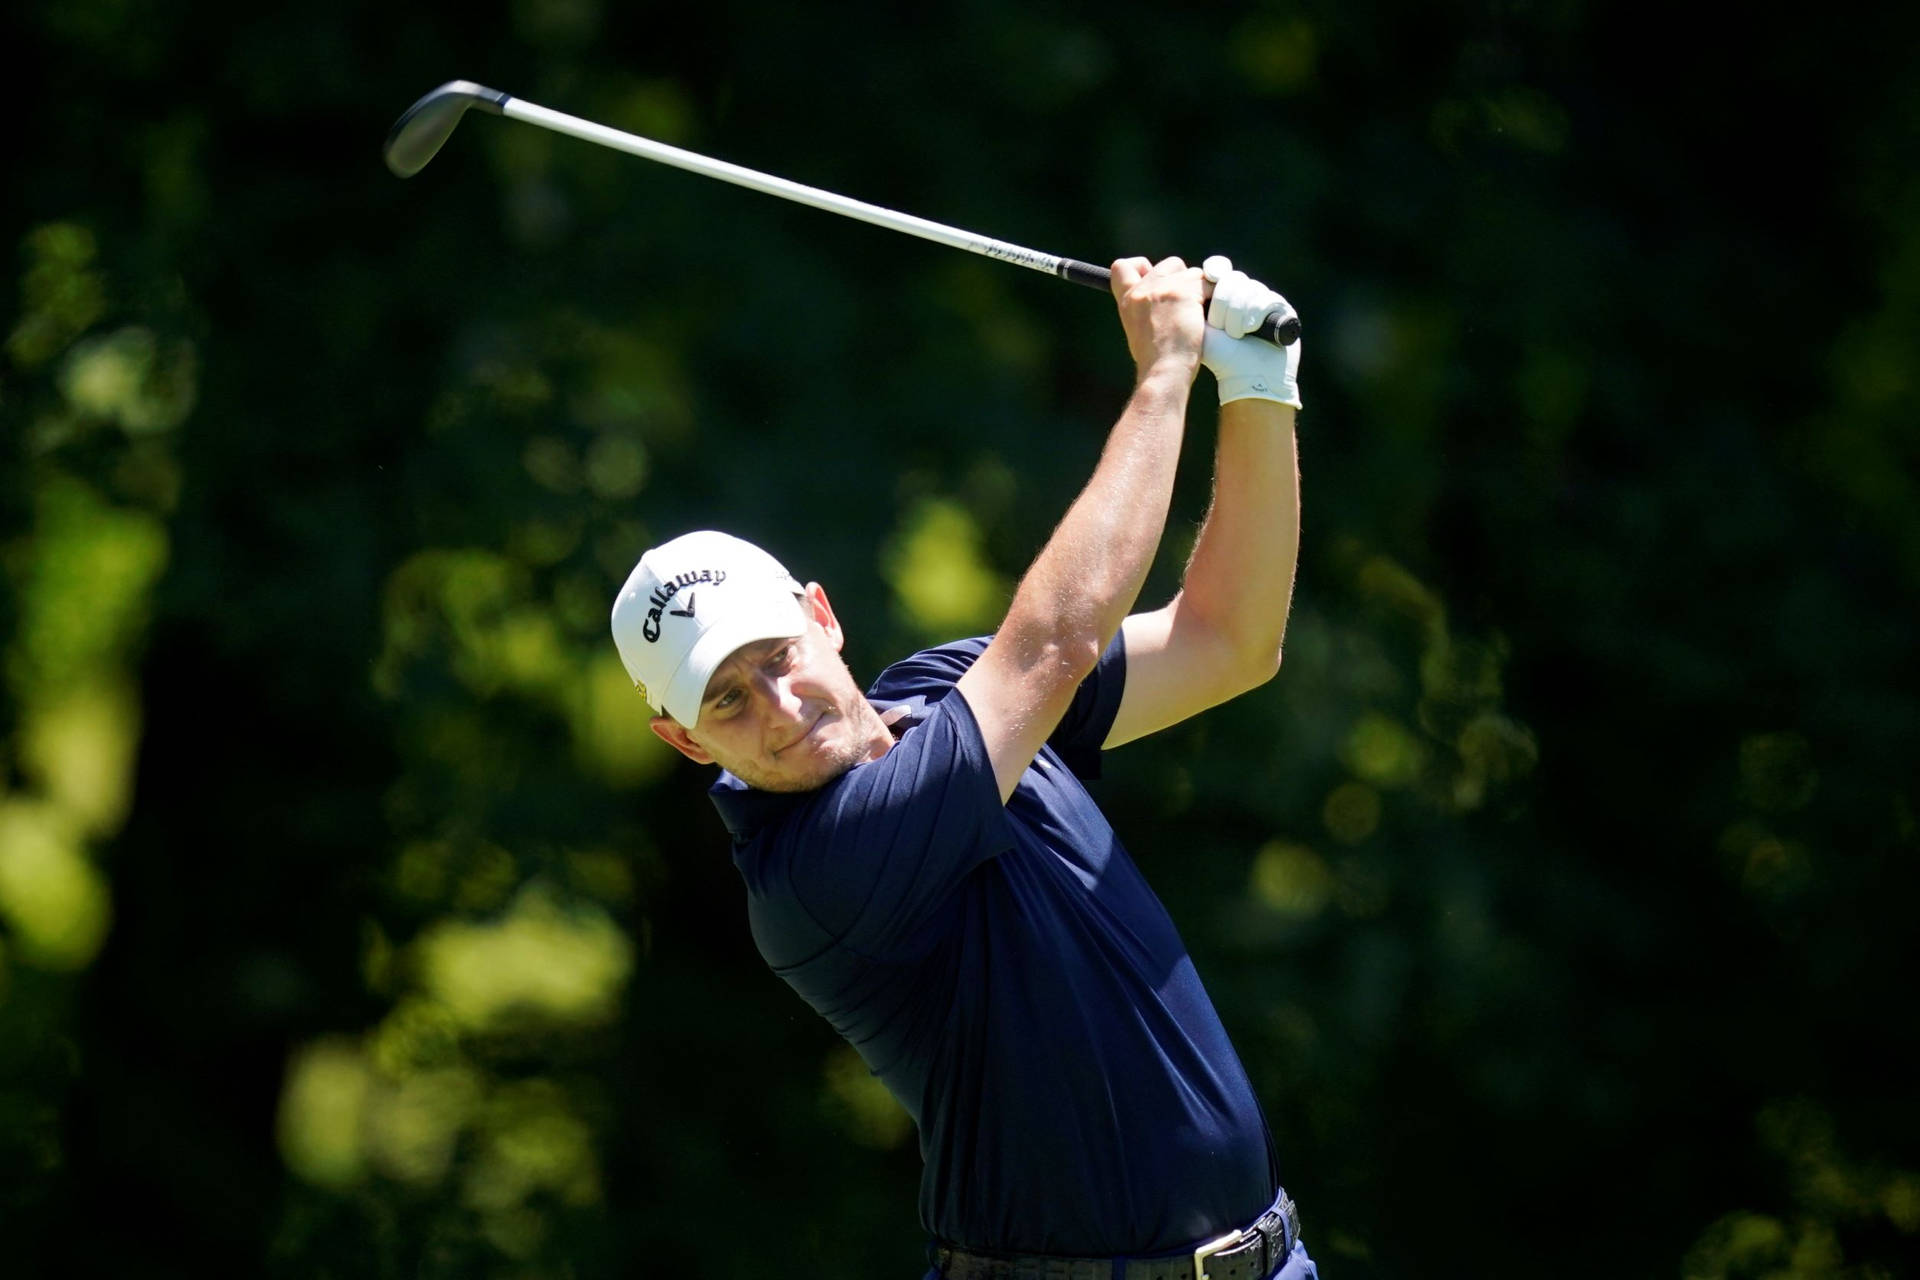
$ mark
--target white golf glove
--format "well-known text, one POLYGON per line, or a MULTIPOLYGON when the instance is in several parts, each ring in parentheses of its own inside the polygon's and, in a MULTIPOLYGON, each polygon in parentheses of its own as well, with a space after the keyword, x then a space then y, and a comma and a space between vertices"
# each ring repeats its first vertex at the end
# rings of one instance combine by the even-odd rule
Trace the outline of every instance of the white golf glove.
POLYGON ((1283 317, 1295 315, 1292 307, 1281 295, 1232 267, 1230 260, 1216 254, 1203 262, 1203 274, 1214 283, 1203 344, 1202 362, 1215 377, 1221 405, 1240 399, 1259 398, 1302 408, 1296 377, 1301 349, 1299 341, 1283 348, 1259 337, 1245 337, 1277 310, 1283 317))

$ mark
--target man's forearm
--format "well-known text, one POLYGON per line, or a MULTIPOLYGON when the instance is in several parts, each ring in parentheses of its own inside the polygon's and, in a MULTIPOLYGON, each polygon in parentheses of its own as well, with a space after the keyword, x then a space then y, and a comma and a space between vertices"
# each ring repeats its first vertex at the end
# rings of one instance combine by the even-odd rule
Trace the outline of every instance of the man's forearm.
POLYGON ((1095 471, 1025 575, 1000 630, 954 687, 977 720, 1002 800, 1008 799, 1120 626, 1138 593, 1164 531, 1192 384, 1205 342, 1202 272, 1170 257, 1157 264, 1133 258, 1117 260, 1111 268, 1111 284, 1136 371, 1134 390, 1108 437, 1095 471))
POLYGON ((1297 563, 1300 527, 1299 479, 1294 408, 1266 399, 1235 400, 1221 408, 1212 502, 1185 574, 1180 606, 1182 613, 1218 632, 1253 669, 1269 674, 1278 660, 1286 627, 1297 563))

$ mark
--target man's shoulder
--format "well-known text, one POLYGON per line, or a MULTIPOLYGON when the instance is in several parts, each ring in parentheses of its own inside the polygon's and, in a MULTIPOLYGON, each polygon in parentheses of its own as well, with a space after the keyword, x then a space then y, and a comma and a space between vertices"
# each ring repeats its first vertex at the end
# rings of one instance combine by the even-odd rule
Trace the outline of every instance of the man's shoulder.
POLYGON ((921 696, 935 701, 955 684, 987 648, 991 636, 977 636, 922 650, 896 662, 884 669, 868 690, 868 697, 877 701, 895 702, 921 696))
POLYGON ((898 722, 896 747, 811 792, 785 795, 740 791, 728 798, 757 807, 763 821, 743 840, 736 837, 734 860, 748 890, 749 920, 764 957, 778 969, 800 963, 839 943, 866 957, 913 949, 914 929, 977 864, 1010 848, 1015 837, 1005 819, 988 757, 964 700, 915 697, 892 704, 908 713, 898 722))

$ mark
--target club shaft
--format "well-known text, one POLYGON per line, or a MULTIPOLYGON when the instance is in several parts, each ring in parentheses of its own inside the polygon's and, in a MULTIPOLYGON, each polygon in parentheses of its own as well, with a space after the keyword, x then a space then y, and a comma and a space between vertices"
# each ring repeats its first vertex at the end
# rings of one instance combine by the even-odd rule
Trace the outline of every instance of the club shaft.
MULTIPOLYGON (((541 128, 773 196, 1047 274, 1105 292, 1111 287, 1109 268, 1049 254, 847 197, 688 151, 544 107, 470 81, 450 81, 418 100, 397 120, 386 141, 383 154, 390 169, 401 178, 412 176, 431 160, 469 109, 505 115, 541 128)), ((1299 321, 1290 308, 1276 309, 1254 331, 1255 335, 1281 345, 1291 345, 1299 335, 1299 321)))
POLYGON ((1107 269, 1080 263, 893 210, 691 152, 514 98, 505 100, 500 113, 560 133, 753 190, 966 251, 1102 288, 1107 287, 1107 269), (1097 271, 1098 281, 1081 277, 1097 271))

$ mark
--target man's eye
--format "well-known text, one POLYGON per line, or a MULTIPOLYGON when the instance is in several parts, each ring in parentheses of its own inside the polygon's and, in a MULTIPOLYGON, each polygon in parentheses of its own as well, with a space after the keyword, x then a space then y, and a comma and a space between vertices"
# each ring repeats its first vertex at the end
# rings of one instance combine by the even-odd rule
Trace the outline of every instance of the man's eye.
POLYGON ((720 711, 727 711, 732 709, 737 703, 739 699, 739 689, 730 689, 714 702, 714 709, 720 711))
POLYGON ((769 662, 769 667, 777 671, 783 671, 792 665, 795 655, 795 646, 790 643, 773 652, 769 662))

